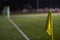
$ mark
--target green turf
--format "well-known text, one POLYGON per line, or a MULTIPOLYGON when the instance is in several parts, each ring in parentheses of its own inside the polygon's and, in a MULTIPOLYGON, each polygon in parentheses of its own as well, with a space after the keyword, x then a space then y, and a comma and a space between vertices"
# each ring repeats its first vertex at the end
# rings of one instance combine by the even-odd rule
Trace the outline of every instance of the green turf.
POLYGON ((8 20, 5 16, 3 17, 4 16, 0 16, 0 40, 24 40, 24 36, 23 38, 22 36, 13 26, 8 20))
MULTIPOLYGON (((19 15, 12 15, 11 18, 18 26, 20 28, 21 28, 24 33, 32 40, 51 40, 49 36, 45 30, 45 26, 47 17, 45 13, 45 15, 43 14, 23 14, 19 15)), ((23 36, 17 31, 11 23, 10 24, 6 17, 1 17, 0 15, 0 40, 25 40, 23 36)), ((52 16, 53 20, 54 32, 54 40, 59 40, 60 38, 60 16, 59 15, 57 16, 52 16)))
MULTIPOLYGON (((21 28, 26 35, 32 40, 51 40, 49 36, 45 30, 45 25, 47 17, 48 16, 46 16, 43 14, 44 15, 40 14, 28 14, 26 15, 16 15, 12 17, 12 19, 19 27, 20 28, 21 28)), ((55 40, 59 40, 60 38, 59 39, 60 35, 59 37, 60 33, 60 30, 59 32, 60 28, 60 17, 59 19, 60 16, 54 16, 52 17, 53 19, 54 32, 54 38, 55 40)))
POLYGON ((55 16, 53 17, 54 21, 53 20, 54 24, 53 23, 54 26, 54 36, 55 40, 59 40, 60 38, 60 16, 55 16))

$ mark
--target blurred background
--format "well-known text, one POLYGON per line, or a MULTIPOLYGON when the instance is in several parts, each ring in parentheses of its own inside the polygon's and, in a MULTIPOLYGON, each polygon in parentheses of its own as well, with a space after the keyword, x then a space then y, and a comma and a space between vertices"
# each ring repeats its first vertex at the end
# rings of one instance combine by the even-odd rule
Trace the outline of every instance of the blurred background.
MULTIPOLYGON (((44 12, 42 13, 49 12, 47 11, 51 9, 53 12, 60 12, 60 1, 58 0, 0 0, 0 11, 2 11, 2 9, 6 6, 10 6, 11 13, 12 12, 16 12, 23 13, 31 13, 34 12, 32 13, 40 12, 38 13, 44 12)), ((0 14, 1 14, 1 13, 0 12, 0 14)), ((18 14, 19 13, 17 13, 17 14, 18 14)))

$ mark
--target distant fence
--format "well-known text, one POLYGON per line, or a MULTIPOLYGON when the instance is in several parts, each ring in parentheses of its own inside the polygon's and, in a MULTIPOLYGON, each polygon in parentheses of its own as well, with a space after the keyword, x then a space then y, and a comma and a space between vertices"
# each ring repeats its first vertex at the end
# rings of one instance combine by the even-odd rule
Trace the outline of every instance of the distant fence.
POLYGON ((29 9, 24 9, 21 11, 12 11, 11 14, 19 14, 23 13, 21 14, 30 13, 30 14, 33 13, 46 13, 50 10, 54 13, 60 13, 60 9, 59 8, 51 9, 46 9, 48 8, 44 9, 40 8, 42 9, 33 9, 27 10, 29 9))
MULTIPOLYGON (((60 8, 54 8, 56 9, 50 8, 41 8, 39 9, 26 9, 13 11, 10 11, 11 14, 27 14, 38 13, 46 13, 50 10, 54 13, 60 13, 60 8)), ((0 13, 1 16, 2 12, 2 10, 0 13)))
POLYGON ((42 9, 30 9, 32 10, 25 9, 21 11, 24 13, 28 13, 30 12, 35 13, 33 12, 38 13, 46 13, 50 10, 54 13, 55 12, 60 12, 60 9, 55 8, 55 9, 44 9, 40 8, 42 9))

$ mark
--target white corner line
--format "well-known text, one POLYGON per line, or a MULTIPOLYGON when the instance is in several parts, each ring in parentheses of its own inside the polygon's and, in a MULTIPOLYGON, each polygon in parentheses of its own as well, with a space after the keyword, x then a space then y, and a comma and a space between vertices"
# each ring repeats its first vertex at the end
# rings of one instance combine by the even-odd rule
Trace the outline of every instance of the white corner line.
POLYGON ((15 28, 20 32, 18 33, 22 33, 21 34, 26 40, 30 40, 26 34, 14 23, 10 18, 9 16, 8 19, 10 22, 11 23, 12 23, 15 28))

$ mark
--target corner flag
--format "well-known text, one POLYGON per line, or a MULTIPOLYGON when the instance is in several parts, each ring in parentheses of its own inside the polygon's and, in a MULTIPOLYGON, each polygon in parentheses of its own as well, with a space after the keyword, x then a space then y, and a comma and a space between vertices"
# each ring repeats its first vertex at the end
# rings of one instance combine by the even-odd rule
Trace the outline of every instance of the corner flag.
POLYGON ((48 15, 46 25, 46 27, 45 28, 48 34, 51 38, 51 40, 53 40, 53 28, 52 19, 51 15, 52 17, 51 12, 50 10, 48 13, 48 15))

